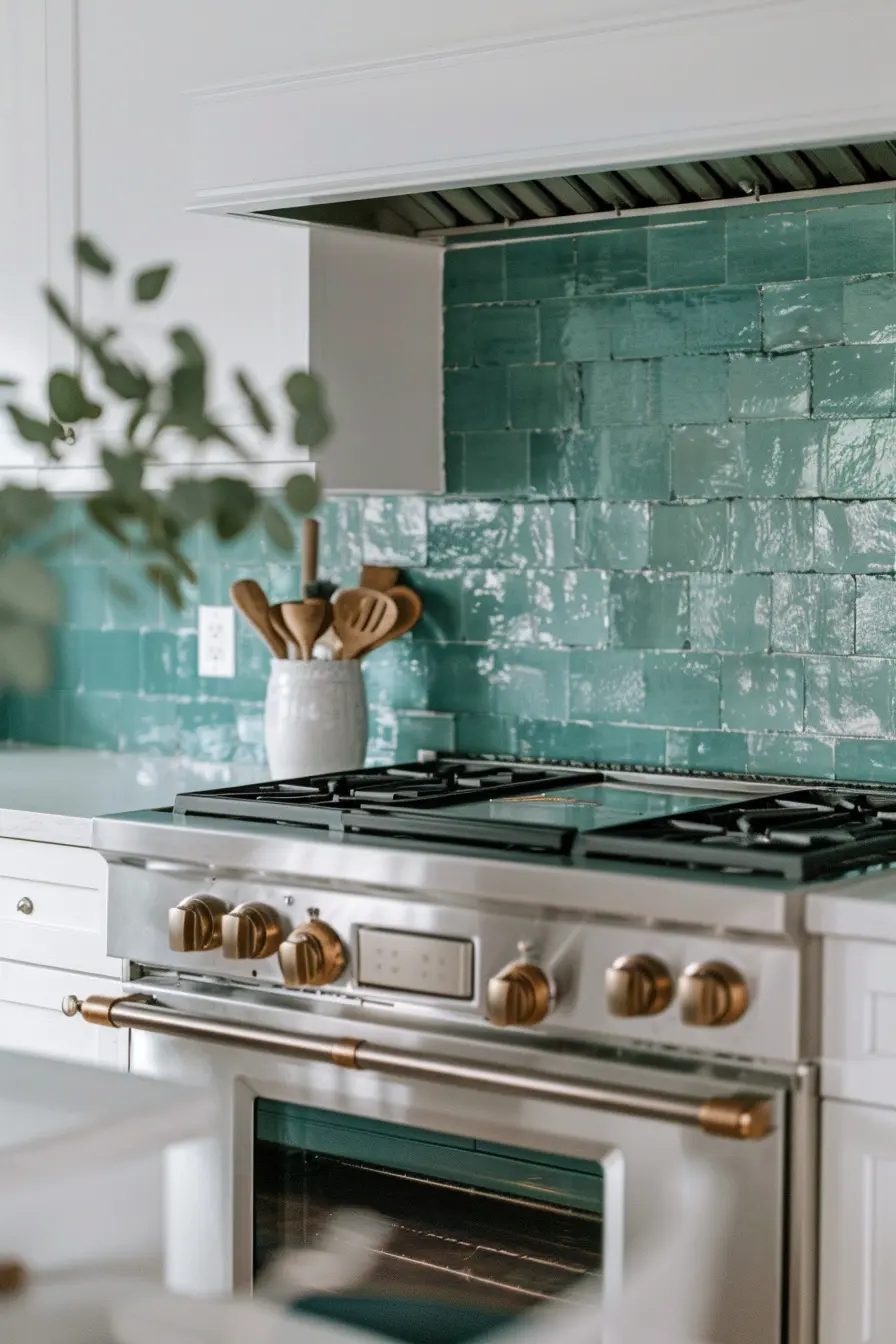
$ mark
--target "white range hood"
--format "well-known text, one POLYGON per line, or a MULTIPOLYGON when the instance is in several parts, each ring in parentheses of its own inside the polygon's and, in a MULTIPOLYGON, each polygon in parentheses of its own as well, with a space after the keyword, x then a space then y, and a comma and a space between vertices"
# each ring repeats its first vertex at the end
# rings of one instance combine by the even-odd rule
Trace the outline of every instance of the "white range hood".
POLYGON ((383 23, 398 19, 396 0, 368 0, 345 27, 343 61, 332 39, 326 64, 191 94, 192 207, 227 213, 275 212, 289 217, 396 233, 442 233, 471 228, 514 229, 544 220, 851 187, 896 180, 896 80, 891 53, 896 47, 896 6, 883 0, 567 0, 461 4, 453 24, 435 4, 430 38, 417 6, 412 54, 396 26, 395 59, 383 58, 383 23), (365 60, 365 26, 374 34, 368 45, 377 58, 365 60))

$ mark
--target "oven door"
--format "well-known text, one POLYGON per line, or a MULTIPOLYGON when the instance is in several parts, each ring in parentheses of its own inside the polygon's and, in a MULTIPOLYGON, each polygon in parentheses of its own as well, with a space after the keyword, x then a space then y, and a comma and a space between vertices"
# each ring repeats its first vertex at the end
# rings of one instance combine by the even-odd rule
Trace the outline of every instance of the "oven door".
POLYGON ((392 1337, 456 1344, 532 1306, 562 1300, 569 1291, 598 1280, 608 1303, 636 1301, 636 1316, 649 1335, 717 1344, 809 1344, 813 1337, 814 1210, 812 1206, 815 1101, 810 1077, 740 1070, 734 1065, 579 1047, 546 1036, 478 1029, 394 1026, 387 1009, 352 1010, 305 1002, 285 1007, 231 990, 143 980, 150 1001, 125 1000, 110 1012, 115 1025, 132 1027, 132 1068, 158 1078, 218 1081, 224 1096, 219 1134, 172 1150, 168 1166, 167 1278, 172 1288, 192 1293, 249 1289, 277 1251, 321 1248, 346 1209, 373 1209, 388 1233, 371 1271, 336 1301, 322 1302, 312 1288, 301 1309, 349 1318, 392 1337))

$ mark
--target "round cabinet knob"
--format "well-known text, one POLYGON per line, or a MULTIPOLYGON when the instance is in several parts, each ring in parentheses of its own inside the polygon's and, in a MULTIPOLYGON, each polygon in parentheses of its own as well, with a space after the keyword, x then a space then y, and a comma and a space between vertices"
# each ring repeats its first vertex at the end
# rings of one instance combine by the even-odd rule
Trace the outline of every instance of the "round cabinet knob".
POLYGON ((623 1018, 630 1018, 653 1015, 663 1012, 669 1005, 673 996, 673 983, 668 969, 662 961, 648 954, 619 957, 606 972, 605 981, 607 1007, 611 1015, 623 1018))
POLYGON ((745 980, 738 970, 724 962, 694 963, 687 967, 679 979, 678 992, 682 1021, 687 1025, 706 1027, 722 1026, 734 1023, 743 1017, 749 1005, 749 993, 745 980))
POLYGON ((235 907, 223 916, 221 926, 224 958, 236 960, 265 958, 275 953, 282 941, 282 932, 276 913, 265 905, 246 903, 235 907))
POLYGON ((540 967, 527 962, 518 962, 509 966, 489 980, 486 993, 486 1016, 493 1025, 504 1027, 534 1026, 543 1020, 550 1012, 554 1004, 555 992, 549 977, 540 967))
POLYGON ((291 988, 317 987, 329 985, 338 979, 344 972, 347 960, 345 950, 337 933, 327 924, 316 918, 311 918, 307 923, 297 927, 279 947, 279 959, 286 987, 291 988))
POLYGON ((187 898, 169 911, 169 947, 175 952, 199 952, 219 948, 222 942, 221 921, 227 909, 226 903, 213 896, 202 894, 187 898))
POLYGON ((27 916, 31 915, 34 910, 34 905, 32 900, 28 897, 21 897, 17 903, 16 910, 20 913, 27 916))

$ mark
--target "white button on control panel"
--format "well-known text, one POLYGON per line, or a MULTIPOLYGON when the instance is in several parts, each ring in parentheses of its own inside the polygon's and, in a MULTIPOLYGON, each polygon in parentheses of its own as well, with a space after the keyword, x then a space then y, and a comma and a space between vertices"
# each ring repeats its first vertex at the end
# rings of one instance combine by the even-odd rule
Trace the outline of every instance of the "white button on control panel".
POLYGON ((438 997, 470 1000, 473 996, 473 943, 469 941, 362 927, 358 931, 357 984, 362 987, 383 988, 438 997))

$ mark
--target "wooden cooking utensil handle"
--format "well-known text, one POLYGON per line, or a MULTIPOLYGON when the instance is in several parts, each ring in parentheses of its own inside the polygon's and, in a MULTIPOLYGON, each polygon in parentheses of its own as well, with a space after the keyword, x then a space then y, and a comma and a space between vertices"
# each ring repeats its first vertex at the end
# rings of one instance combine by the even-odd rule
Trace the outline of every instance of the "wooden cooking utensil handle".
POLYGON ((364 565, 361 570, 359 587, 377 591, 385 592, 398 584, 400 570, 395 567, 364 565))
POLYGON ((287 659, 287 644, 277 632, 272 624, 269 605, 266 595, 258 583, 253 580, 238 580, 231 585, 230 592, 232 602, 258 632, 276 659, 287 659))
POLYGON ((317 582, 318 564, 319 532, 319 523, 316 518, 304 518, 303 527, 303 547, 302 578, 303 592, 306 597, 309 586, 317 582))

